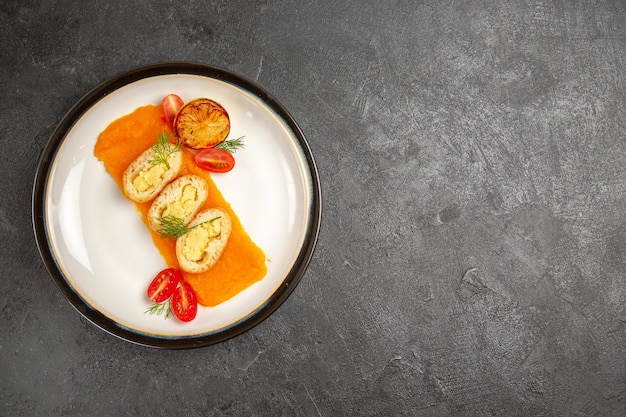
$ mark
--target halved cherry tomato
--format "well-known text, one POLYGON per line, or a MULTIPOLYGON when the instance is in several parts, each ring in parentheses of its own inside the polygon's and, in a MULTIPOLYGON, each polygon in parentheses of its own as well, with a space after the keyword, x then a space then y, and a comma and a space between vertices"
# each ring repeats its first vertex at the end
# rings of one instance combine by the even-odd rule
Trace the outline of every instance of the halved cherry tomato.
POLYGON ((197 297, 192 287, 187 283, 181 280, 181 282, 174 292, 171 303, 174 314, 180 320, 186 322, 193 320, 197 313, 197 297))
POLYGON ((201 168, 209 171, 221 173, 230 171, 235 166, 235 160, 231 153, 219 148, 209 148, 198 151, 193 158, 197 166, 201 168))
POLYGON ((162 103, 162 107, 163 111, 166 121, 171 128, 173 128, 173 123, 175 118, 178 111, 184 104, 183 100, 176 94, 169 94, 163 99, 162 103))
POLYGON ((157 274, 148 287, 147 294, 149 299, 156 303, 160 303, 168 299, 174 292, 177 286, 182 279, 182 273, 180 270, 173 268, 167 268, 157 274))

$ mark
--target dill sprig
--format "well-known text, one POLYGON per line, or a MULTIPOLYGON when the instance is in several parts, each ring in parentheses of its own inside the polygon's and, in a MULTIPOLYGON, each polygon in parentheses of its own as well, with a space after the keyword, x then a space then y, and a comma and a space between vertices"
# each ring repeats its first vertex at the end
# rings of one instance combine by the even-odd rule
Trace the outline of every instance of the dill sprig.
POLYGON ((157 220, 159 227, 157 231, 162 238, 171 238, 175 239, 189 232, 192 228, 187 227, 184 222, 184 219, 171 215, 163 217, 159 217, 157 220))
POLYGON ((170 156, 174 153, 181 151, 183 146, 179 141, 174 145, 169 142, 169 138, 173 135, 169 134, 169 135, 162 132, 159 136, 156 144, 151 147, 154 153, 153 158, 148 162, 154 165, 161 163, 165 164, 169 170, 169 165, 168 160, 170 156))
POLYGON ((245 147, 244 142, 243 143, 244 136, 240 136, 242 137, 232 139, 228 139, 222 142, 215 147, 219 148, 224 150, 230 153, 235 153, 237 150, 242 149, 245 147))
POLYGON ((144 312, 144 314, 155 315, 161 315, 165 314, 165 319, 167 319, 172 312, 171 307, 171 298, 166 301, 161 303, 155 303, 144 312))
POLYGON ((170 215, 166 215, 168 216, 158 218, 157 221, 160 227, 157 231, 162 238, 170 238, 175 239, 182 236, 190 231, 196 227, 208 222, 211 222, 220 218, 222 216, 219 216, 193 226, 189 227, 185 225, 184 220, 176 216, 170 215))

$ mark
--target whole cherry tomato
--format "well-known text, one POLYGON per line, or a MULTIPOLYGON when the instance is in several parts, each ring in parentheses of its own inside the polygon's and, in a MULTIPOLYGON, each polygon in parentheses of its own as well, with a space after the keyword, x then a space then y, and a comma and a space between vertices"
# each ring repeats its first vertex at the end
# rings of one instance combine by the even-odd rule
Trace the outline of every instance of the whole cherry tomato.
POLYGON ((169 126, 173 128, 173 123, 175 118, 178 111, 184 104, 183 100, 179 96, 175 94, 169 94, 163 99, 162 103, 162 107, 165 119, 169 126))

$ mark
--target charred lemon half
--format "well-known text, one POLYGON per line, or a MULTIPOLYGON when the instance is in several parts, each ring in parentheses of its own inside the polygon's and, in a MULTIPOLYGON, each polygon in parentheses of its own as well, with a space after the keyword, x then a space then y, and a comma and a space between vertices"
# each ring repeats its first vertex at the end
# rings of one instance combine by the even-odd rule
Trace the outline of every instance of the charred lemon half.
POLYGON ((205 98, 199 98, 189 102, 179 109, 175 118, 173 126, 176 134, 182 143, 191 148, 197 149, 214 147, 224 141, 228 135, 230 130, 230 120, 227 111, 218 103, 212 100, 205 98))

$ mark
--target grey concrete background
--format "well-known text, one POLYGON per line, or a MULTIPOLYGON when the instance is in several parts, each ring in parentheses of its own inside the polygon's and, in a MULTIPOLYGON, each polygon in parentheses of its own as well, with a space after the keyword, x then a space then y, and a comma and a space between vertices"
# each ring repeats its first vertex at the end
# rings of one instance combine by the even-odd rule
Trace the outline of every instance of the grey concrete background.
POLYGON ((0 2, 0 100, 1 116, 0 255, 0 415, 5 416, 358 416, 626 416, 626 6, 624 1, 473 0, 467 1, 192 1, 42 1, 0 2), (38 255, 31 227, 30 195, 38 157, 56 125, 75 102, 104 80, 139 65, 172 60, 197 61, 233 70, 265 87, 289 109, 307 135, 320 169, 324 210, 320 240, 309 269, 293 295, 274 315, 246 334, 213 347, 183 351, 162 351, 139 347, 110 336, 81 318, 54 286, 38 255))

